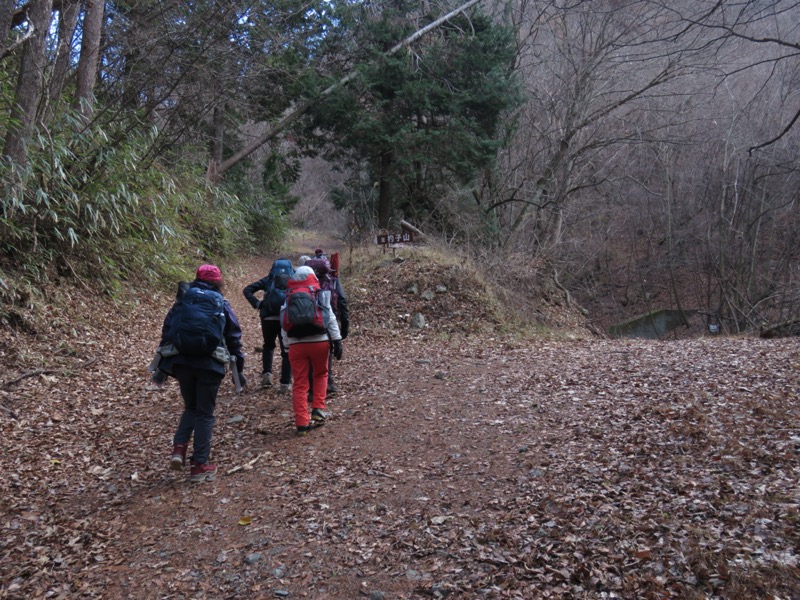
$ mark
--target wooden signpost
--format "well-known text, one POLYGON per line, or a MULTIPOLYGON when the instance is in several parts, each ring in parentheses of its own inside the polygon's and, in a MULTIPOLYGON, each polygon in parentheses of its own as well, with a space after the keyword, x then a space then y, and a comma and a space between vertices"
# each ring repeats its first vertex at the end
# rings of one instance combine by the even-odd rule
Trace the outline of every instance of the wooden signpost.
POLYGON ((399 233, 386 233, 377 235, 377 242, 379 245, 390 246, 394 244, 398 244, 413 243, 414 239, 414 234, 411 232, 403 232, 399 233))
POLYGON ((390 233, 385 231, 376 235, 376 243, 383 246, 384 254, 390 246, 393 250, 393 254, 396 254, 396 249, 404 247, 407 244, 413 244, 415 241, 415 235, 420 238, 423 243, 425 242, 425 234, 405 220, 400 220, 401 231, 390 233))

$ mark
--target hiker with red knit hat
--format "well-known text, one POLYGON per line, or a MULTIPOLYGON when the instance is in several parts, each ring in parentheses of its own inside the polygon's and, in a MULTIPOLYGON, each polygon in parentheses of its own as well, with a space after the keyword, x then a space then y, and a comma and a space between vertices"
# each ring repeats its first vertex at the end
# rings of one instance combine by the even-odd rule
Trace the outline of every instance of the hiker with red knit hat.
POLYGON ((220 270, 216 265, 205 264, 198 267, 195 278, 170 310, 164 321, 159 351, 162 357, 158 368, 177 379, 184 404, 184 409, 174 436, 170 465, 171 470, 182 470, 185 464, 189 441, 193 436, 193 452, 190 458, 191 469, 189 479, 192 483, 215 479, 216 467, 209 460, 217 394, 225 375, 227 365, 234 357, 241 385, 246 383, 243 375, 244 361, 241 338, 242 332, 239 322, 228 301, 222 296, 223 282, 220 270))
POLYGON ((340 361, 343 353, 341 333, 330 303, 330 292, 322 290, 313 269, 307 266, 300 266, 289 280, 286 301, 282 307, 280 319, 284 344, 288 349, 293 379, 292 397, 297 435, 306 435, 313 425, 324 425, 326 418, 325 405, 328 371, 328 360, 331 347, 335 358, 340 361), (310 415, 308 410, 309 370, 313 378, 313 390, 310 415))

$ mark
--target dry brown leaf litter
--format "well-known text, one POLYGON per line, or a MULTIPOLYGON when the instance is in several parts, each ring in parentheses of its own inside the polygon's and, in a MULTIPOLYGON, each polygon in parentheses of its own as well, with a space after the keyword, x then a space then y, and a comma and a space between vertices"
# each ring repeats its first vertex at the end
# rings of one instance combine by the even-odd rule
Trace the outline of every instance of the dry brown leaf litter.
MULTIPOLYGON (((0 597, 7 598, 632 598, 800 598, 800 464, 800 341, 710 338, 672 342, 590 340, 526 342, 488 334, 458 335, 491 318, 454 281, 430 303, 405 291, 411 280, 431 284, 444 278, 436 268, 386 263, 363 280, 346 282, 353 309, 353 335, 345 343, 345 359, 335 367, 342 395, 330 401, 331 421, 305 438, 294 438, 289 399, 255 387, 237 397, 227 383, 219 397, 213 456, 221 470, 217 482, 193 486, 167 469, 166 459, 181 402, 174 382, 163 391, 151 390, 145 370, 171 297, 141 298, 133 311, 112 310, 97 299, 54 309, 55 326, 34 339, 4 331, 0 340, 2 454, 0 458, 0 597), (405 314, 426 311, 430 327, 422 332, 409 329, 405 314)), ((269 261, 252 260, 230 277, 228 294, 244 325, 250 382, 258 380, 260 335, 256 317, 238 291, 264 273, 269 261)))

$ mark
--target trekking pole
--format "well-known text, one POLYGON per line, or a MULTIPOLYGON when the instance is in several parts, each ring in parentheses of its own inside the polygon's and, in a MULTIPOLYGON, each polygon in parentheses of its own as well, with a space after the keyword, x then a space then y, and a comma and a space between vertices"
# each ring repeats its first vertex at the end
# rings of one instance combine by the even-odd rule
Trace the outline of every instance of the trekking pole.
POLYGON ((162 357, 161 352, 160 346, 156 351, 153 359, 147 368, 148 372, 153 373, 157 371, 162 357))
POLYGON ((230 360, 231 367, 233 380, 235 385, 235 389, 236 393, 241 393, 243 388, 241 384, 235 356, 231 355, 230 360))

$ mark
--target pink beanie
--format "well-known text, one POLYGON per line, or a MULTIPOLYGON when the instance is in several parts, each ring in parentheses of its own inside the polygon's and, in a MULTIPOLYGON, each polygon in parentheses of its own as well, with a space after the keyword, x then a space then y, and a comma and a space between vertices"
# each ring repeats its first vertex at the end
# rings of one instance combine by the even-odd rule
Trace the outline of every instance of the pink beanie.
POLYGON ((196 279, 198 280, 216 284, 222 283, 222 277, 220 269, 214 265, 205 264, 198 267, 196 274, 196 279))

